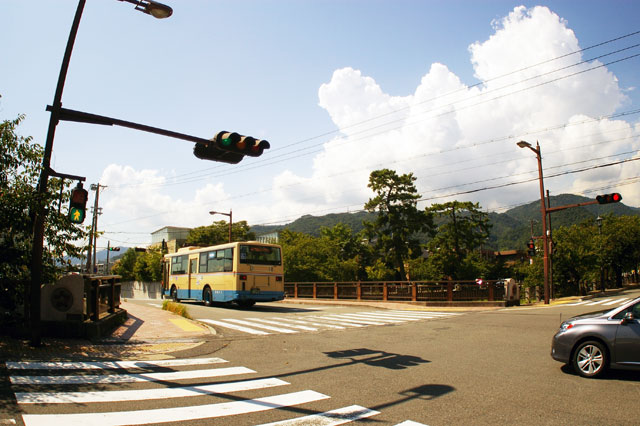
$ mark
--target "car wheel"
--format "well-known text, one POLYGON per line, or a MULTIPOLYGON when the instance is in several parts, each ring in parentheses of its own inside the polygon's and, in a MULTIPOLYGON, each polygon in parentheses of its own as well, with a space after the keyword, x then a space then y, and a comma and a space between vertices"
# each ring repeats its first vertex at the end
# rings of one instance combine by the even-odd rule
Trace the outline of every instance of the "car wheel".
POLYGON ((607 354, 603 344, 597 341, 587 341, 580 344, 575 350, 573 356, 573 368, 578 374, 584 377, 591 378, 599 376, 605 371, 607 363, 607 354))
POLYGON ((212 302, 212 294, 210 288, 206 287, 203 292, 203 298, 205 306, 211 307, 213 303, 212 302))

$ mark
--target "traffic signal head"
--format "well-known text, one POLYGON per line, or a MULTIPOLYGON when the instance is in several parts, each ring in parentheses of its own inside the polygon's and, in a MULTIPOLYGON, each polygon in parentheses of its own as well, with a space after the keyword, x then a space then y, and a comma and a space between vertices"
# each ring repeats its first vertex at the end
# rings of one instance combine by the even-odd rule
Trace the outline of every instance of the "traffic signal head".
POLYGON ((88 197, 88 192, 84 189, 81 182, 79 182, 76 187, 72 190, 70 200, 68 215, 70 222, 78 224, 83 222, 85 218, 86 214, 86 204, 88 197))
POLYGON ((599 204, 605 204, 621 202, 622 198, 621 194, 617 193, 613 193, 611 194, 597 195, 596 199, 599 204))
POLYGON ((533 239, 531 239, 527 242, 528 252, 529 256, 534 256, 536 252, 535 243, 533 239))
POLYGON ((207 144, 197 143, 194 149, 194 155, 198 158, 235 164, 239 162, 246 156, 258 157, 262 154, 264 150, 270 148, 269 142, 265 140, 258 140, 249 136, 243 136, 233 132, 222 131, 216 134, 212 140, 207 144))
POLYGON ((111 251, 120 251, 120 247, 109 247, 108 250, 111 251))

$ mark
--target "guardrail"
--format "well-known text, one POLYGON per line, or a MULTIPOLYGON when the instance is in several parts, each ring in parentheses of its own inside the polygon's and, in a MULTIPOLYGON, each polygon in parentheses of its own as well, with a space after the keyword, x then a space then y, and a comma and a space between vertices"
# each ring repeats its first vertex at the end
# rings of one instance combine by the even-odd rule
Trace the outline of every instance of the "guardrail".
POLYGON ((506 294, 506 284, 501 280, 487 280, 480 284, 473 281, 386 281, 372 282, 368 281, 346 282, 299 282, 285 283, 285 292, 287 297, 301 299, 315 299, 354 300, 358 301, 369 300, 392 301, 433 302, 443 302, 504 301, 506 294))
POLYGON ((89 275, 84 277, 85 281, 86 309, 87 316, 90 320, 95 322, 99 321, 102 316, 115 313, 120 304, 121 287, 120 276, 110 275, 112 276, 93 276, 89 275))

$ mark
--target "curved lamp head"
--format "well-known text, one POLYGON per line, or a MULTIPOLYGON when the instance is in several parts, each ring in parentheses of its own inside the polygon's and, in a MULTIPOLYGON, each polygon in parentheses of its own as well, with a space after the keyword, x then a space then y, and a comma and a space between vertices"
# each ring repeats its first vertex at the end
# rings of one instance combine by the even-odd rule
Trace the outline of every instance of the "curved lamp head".
POLYGON ((531 144, 525 141, 519 141, 518 143, 517 141, 517 146, 521 148, 531 148, 531 144))
POLYGON ((118 0, 133 4, 136 6, 135 9, 142 12, 150 15, 158 19, 162 19, 167 18, 171 16, 173 11, 171 7, 155 1, 153 0, 118 0))

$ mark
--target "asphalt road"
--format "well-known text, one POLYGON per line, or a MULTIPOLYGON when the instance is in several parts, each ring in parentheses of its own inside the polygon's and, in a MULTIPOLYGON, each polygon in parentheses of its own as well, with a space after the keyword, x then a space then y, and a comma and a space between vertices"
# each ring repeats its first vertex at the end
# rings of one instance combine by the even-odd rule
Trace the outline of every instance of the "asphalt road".
MULTIPOLYGON (((207 413, 220 409, 220 404, 239 403, 252 398, 252 410, 229 417, 174 422, 166 424, 199 425, 221 424, 252 425, 298 418, 356 405, 369 416, 358 424, 409 425, 408 420, 426 425, 490 425, 503 424, 534 425, 619 425, 640 424, 640 372, 612 372, 600 380, 584 379, 550 357, 550 342, 562 318, 599 309, 599 305, 520 307, 478 312, 458 312, 454 315, 433 315, 414 313, 412 319, 383 325, 367 324, 348 326, 349 321, 381 322, 389 312, 368 307, 355 307, 279 304, 250 310, 208 308, 195 305, 188 306, 192 316, 256 330, 259 323, 275 329, 261 328, 266 334, 253 334, 243 330, 214 325, 218 333, 205 344, 195 349, 174 355, 179 358, 219 357, 228 363, 197 366, 145 368, 142 373, 147 379, 157 372, 192 371, 207 368, 245 369, 238 376, 218 377, 213 382, 236 384, 242 380, 256 379, 287 382, 276 387, 196 396, 184 398, 127 401, 119 403, 83 403, 75 406, 73 411, 133 411, 209 404, 207 413), (290 393, 296 403, 281 405, 268 397, 290 393), (308 328, 285 333, 283 323, 308 328)), ((172 379, 162 378, 155 384, 99 384, 100 390, 141 390, 176 387, 172 379)), ((26 408, 30 414, 65 413, 66 407, 36 406, 26 408)), ((181 379, 180 384, 202 384, 212 379, 181 379)), ((97 385, 79 385, 74 388, 81 391, 94 389, 97 385)), ((306 419, 302 424, 329 424, 306 419)), ((29 385, 13 385, 29 392, 29 385)), ((47 426, 57 424, 47 417, 47 426)), ((615 298, 632 297, 628 293, 615 298)), ((54 390, 64 387, 54 384, 54 390)))

